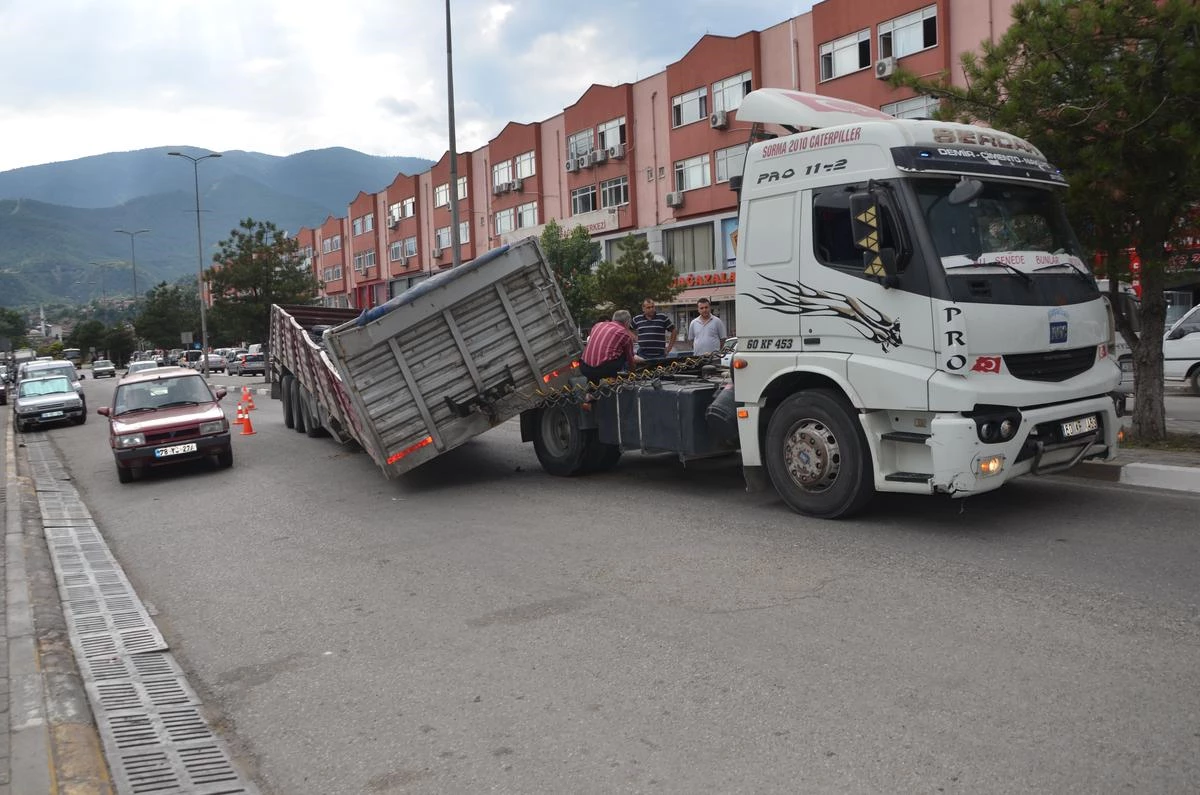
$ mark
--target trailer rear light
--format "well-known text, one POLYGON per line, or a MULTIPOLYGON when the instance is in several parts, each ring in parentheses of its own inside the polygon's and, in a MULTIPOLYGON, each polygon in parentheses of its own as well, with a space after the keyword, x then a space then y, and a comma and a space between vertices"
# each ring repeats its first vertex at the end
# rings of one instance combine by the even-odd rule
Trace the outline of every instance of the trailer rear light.
MULTIPOLYGON (((559 377, 561 373, 558 369, 543 376, 543 382, 548 384, 553 379, 559 377)), ((570 369, 577 369, 580 365, 580 361, 573 361, 570 365, 570 369)))
POLYGON ((738 409, 736 413, 738 419, 749 419, 749 411, 746 409, 738 409))
POLYGON ((391 455, 387 459, 387 464, 392 464, 412 453, 420 449, 433 443, 433 439, 430 435, 420 441, 402 450, 391 455))
POLYGON ((744 359, 738 357, 734 357, 731 362, 732 369, 743 369, 748 366, 748 362, 744 359))

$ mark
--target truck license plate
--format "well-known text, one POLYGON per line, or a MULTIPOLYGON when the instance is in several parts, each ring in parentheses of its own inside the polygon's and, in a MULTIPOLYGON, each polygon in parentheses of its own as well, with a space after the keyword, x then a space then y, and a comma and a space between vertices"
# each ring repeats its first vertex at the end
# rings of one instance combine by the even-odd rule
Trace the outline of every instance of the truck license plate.
POLYGON ((64 414, 64 412, 60 410, 58 411, 48 411, 41 414, 42 418, 49 418, 62 417, 64 414))
POLYGON ((156 458, 162 458, 197 451, 197 443, 188 443, 184 444, 157 448, 154 454, 156 458))
POLYGON ((1061 427, 1064 438, 1069 438, 1098 430, 1098 419, 1096 415, 1091 416, 1065 422, 1062 423, 1061 427))

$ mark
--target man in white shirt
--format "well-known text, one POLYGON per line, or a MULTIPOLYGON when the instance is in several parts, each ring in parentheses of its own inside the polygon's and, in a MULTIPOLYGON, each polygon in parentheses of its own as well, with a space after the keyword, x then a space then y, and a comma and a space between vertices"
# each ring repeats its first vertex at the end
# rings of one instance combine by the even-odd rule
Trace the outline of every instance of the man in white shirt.
POLYGON ((727 336, 725 325, 721 319, 711 314, 711 305, 708 298, 700 298, 697 303, 698 317, 692 320, 689 326, 689 337, 692 341, 694 355, 700 355, 712 353, 720 350, 727 336))

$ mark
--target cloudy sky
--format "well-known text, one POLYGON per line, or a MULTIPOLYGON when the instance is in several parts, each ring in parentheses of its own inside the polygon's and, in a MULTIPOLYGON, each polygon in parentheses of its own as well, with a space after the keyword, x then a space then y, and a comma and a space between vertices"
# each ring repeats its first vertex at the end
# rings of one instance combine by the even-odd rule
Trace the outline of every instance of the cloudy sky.
MULTIPOLYGON (((284 155, 315 148, 343 146, 373 154, 438 158, 447 148, 444 3, 427 0, 358 0, 351 4, 287 0, 0 0, 0 171, 102 153, 160 146, 193 146, 219 151, 238 149, 284 155)), ((814 0, 609 0, 593 3, 566 3, 559 0, 452 0, 458 149, 464 152, 484 144, 509 120, 536 121, 558 113, 593 83, 613 84, 649 76, 682 56, 703 33, 733 35, 770 26, 811 8, 814 0)))

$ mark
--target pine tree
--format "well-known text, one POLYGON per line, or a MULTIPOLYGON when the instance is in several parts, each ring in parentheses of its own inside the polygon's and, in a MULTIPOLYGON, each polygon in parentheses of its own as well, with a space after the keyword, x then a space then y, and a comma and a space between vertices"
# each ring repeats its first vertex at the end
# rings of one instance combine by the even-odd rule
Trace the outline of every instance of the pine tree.
POLYGON ((629 234, 620 242, 620 254, 615 262, 607 261, 601 263, 596 270, 596 294, 603 306, 603 314, 608 315, 618 309, 627 309, 633 314, 637 314, 645 297, 660 302, 671 301, 681 290, 675 284, 678 275, 672 266, 653 255, 645 238, 629 234))

